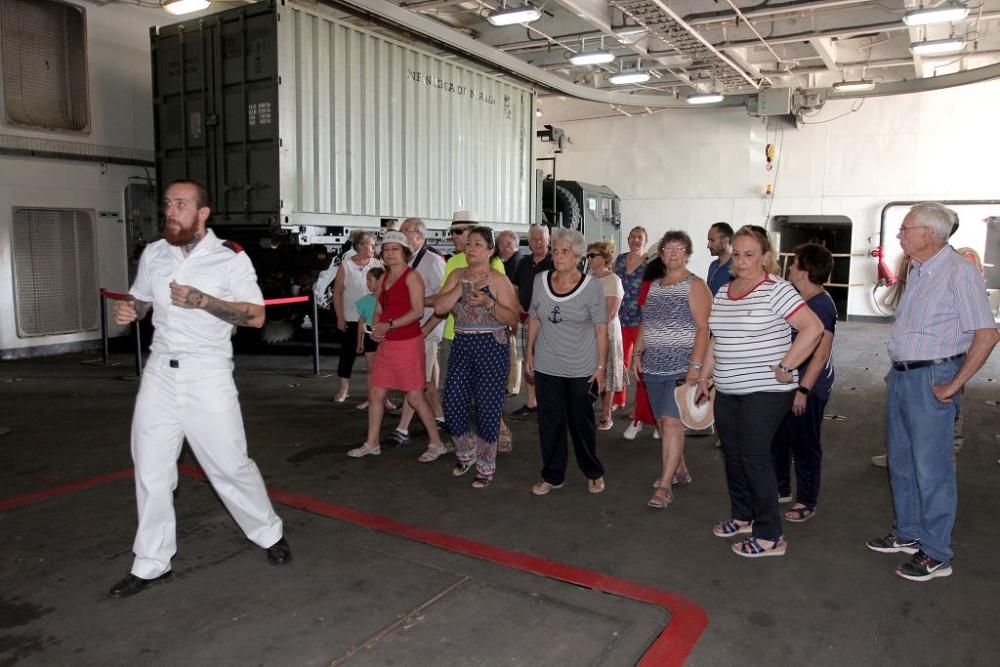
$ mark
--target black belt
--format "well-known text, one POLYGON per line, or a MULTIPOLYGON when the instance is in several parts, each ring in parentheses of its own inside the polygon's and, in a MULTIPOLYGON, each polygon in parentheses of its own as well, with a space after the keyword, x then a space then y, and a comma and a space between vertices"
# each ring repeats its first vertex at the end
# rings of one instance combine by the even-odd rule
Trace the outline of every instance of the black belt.
POLYGON ((953 361, 964 357, 966 353, 961 353, 950 357, 927 360, 892 362, 892 366, 894 370, 901 371, 912 370, 953 361))

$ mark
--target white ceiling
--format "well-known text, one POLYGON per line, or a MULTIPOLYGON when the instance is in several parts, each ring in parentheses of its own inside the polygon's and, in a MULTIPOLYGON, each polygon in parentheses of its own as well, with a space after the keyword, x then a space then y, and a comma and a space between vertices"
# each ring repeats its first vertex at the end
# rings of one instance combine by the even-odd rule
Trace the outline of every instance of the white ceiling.
POLYGON ((607 102, 612 92, 619 103, 631 103, 621 94, 633 95, 638 107, 659 99, 663 105, 674 105, 695 92, 718 91, 737 98, 769 88, 815 90, 824 96, 836 81, 870 79, 877 84, 872 94, 917 90, 936 84, 929 79, 970 81, 1000 75, 1000 48, 1000 0, 970 0, 968 18, 952 23, 915 28, 903 24, 903 14, 917 7, 943 4, 938 0, 769 0, 533 0, 544 15, 535 23, 494 28, 485 18, 505 2, 507 7, 520 6, 525 0, 338 0, 342 4, 371 11, 376 4, 394 5, 448 30, 442 35, 430 35, 437 41, 453 36, 460 51, 471 37, 479 47, 477 58, 491 60, 499 71, 510 70, 510 56, 527 68, 516 74, 553 91, 607 102), (957 36, 967 40, 963 51, 933 58, 914 56, 909 49, 911 42, 957 36), (609 65, 575 66, 568 61, 573 52, 600 49, 602 43, 617 56, 609 65), (616 86, 607 81, 611 73, 638 68, 653 74, 648 83, 616 86), (524 76, 535 70, 540 76, 524 76))

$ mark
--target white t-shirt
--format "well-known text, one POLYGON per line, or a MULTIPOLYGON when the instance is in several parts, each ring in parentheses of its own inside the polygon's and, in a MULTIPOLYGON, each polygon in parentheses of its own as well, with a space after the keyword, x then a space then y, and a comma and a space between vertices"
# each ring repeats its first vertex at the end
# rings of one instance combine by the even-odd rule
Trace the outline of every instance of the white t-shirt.
POLYGON ((183 308, 171 304, 170 285, 172 281, 193 287, 223 301, 263 305, 263 298, 252 263, 240 246, 234 243, 225 243, 216 237, 212 230, 208 230, 205 236, 186 258, 181 249, 161 239, 147 246, 140 259, 137 274, 129 293, 138 300, 153 303, 152 320, 155 332, 150 351, 173 359, 196 358, 203 367, 216 361, 219 368, 232 368, 232 352, 231 335, 236 327, 203 310, 183 308))
MULTIPOLYGON (((445 272, 445 259, 427 248, 420 257, 420 262, 413 267, 412 262, 416 260, 420 253, 415 254, 411 260, 411 266, 421 277, 424 283, 426 297, 432 296, 440 292, 445 272)), ((425 340, 440 343, 443 337, 445 323, 443 319, 427 336, 425 340)), ((421 326, 435 313, 433 307, 425 307, 423 316, 421 320, 421 326)))
MULTIPOLYGON (((768 275, 747 294, 736 298, 729 297, 733 282, 723 285, 715 296, 709 322, 714 341, 715 370, 714 379, 718 391, 729 394, 747 394, 760 391, 793 391, 797 384, 779 384, 771 367, 779 363, 791 345, 791 328, 787 320, 805 304, 792 284, 774 275, 768 275)), ((797 372, 793 372, 793 380, 797 380, 797 372)))

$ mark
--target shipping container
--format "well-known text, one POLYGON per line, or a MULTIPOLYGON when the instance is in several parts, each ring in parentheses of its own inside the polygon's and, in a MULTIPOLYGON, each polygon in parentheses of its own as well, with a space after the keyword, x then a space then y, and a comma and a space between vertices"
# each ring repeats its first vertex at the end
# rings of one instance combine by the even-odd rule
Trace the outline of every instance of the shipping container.
POLYGON ((213 196, 213 224, 227 233, 251 232, 301 244, 339 244, 354 227, 378 228, 385 218, 421 217, 431 228, 446 226, 455 210, 472 210, 481 223, 524 231, 534 211, 534 91, 485 72, 458 58, 443 58, 406 43, 350 25, 323 4, 298 1, 259 3, 151 30, 157 173, 160 186, 178 177, 203 179, 213 196))

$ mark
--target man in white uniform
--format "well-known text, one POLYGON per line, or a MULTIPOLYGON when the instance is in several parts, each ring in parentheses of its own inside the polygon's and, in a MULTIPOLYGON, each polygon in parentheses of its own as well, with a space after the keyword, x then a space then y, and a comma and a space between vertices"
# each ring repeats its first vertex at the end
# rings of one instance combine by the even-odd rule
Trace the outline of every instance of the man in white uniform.
POLYGON ((220 498, 249 539, 266 550, 269 562, 279 566, 292 560, 289 545, 283 537, 282 522, 273 510, 258 469, 248 455, 244 428, 234 380, 231 338, 234 326, 261 327, 265 320, 263 300, 252 263, 238 244, 221 241, 205 224, 211 212, 207 190, 196 181, 182 180, 170 184, 164 196, 164 238, 149 245, 143 252, 129 299, 114 303, 114 322, 124 325, 142 318, 152 309, 155 332, 135 406, 130 445, 135 466, 138 527, 133 549, 136 556, 130 573, 109 590, 111 597, 125 598, 171 578, 170 562, 176 550, 173 492, 177 483, 177 459, 185 437, 220 498))

